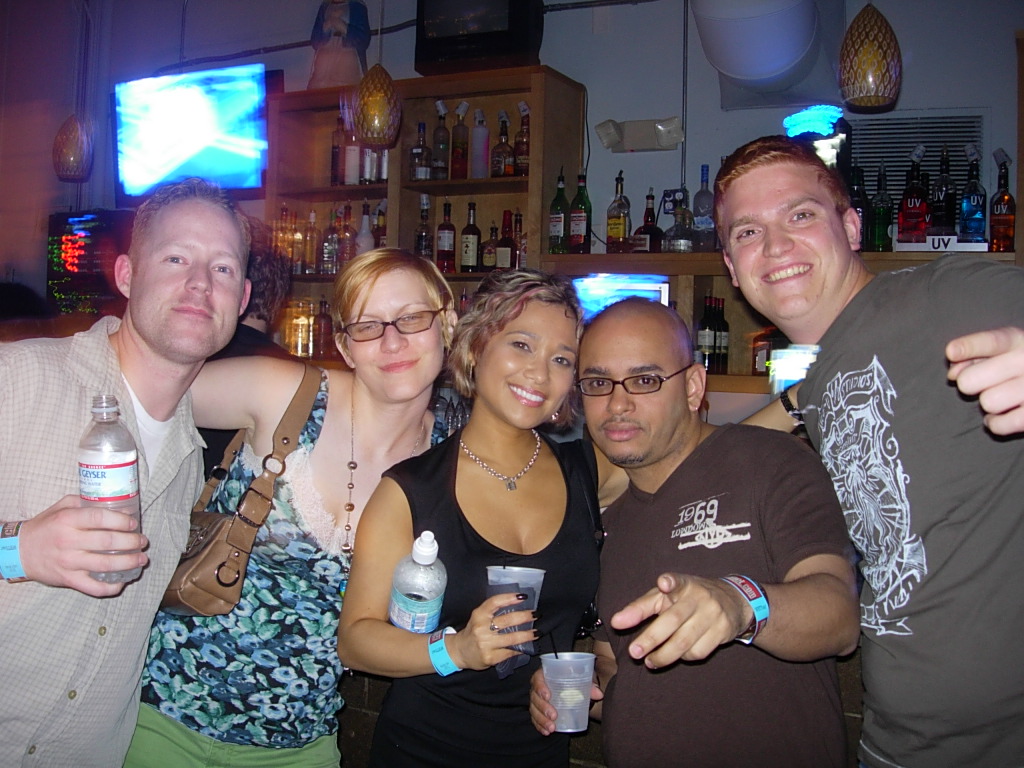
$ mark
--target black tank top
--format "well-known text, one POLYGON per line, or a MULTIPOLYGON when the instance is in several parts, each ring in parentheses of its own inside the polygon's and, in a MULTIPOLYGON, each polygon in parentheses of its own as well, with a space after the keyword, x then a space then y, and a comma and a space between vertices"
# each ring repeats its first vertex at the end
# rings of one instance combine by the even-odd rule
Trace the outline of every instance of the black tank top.
MULTIPOLYGON (((422 455, 400 463, 383 474, 399 483, 411 506, 414 537, 426 529, 434 532, 449 577, 439 625, 463 628, 473 610, 487 597, 486 566, 500 564, 546 569, 536 625, 541 635, 536 644, 538 653, 571 650, 578 622, 597 591, 599 561, 594 528, 596 496, 584 452, 593 449, 579 440, 563 443, 546 440, 562 468, 567 490, 566 512, 561 527, 549 545, 535 554, 523 555, 502 550, 480 536, 464 517, 454 496, 460 432, 422 455)), ((445 677, 433 674, 395 680, 384 702, 374 739, 372 764, 395 768, 403 765, 532 768, 536 766, 566 766, 568 758, 568 739, 564 733, 543 737, 533 728, 528 713, 530 678, 540 661, 536 656, 505 679, 499 679, 495 669, 467 670, 445 677)))

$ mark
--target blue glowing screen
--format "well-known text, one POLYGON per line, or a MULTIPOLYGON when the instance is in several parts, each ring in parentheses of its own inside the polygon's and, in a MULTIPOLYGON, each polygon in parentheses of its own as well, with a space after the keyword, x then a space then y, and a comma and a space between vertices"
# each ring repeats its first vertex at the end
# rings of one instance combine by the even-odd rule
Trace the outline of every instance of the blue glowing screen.
POLYGON ((584 319, 588 321, 596 314, 609 305, 631 296, 640 296, 669 306, 669 285, 667 277, 660 275, 640 275, 599 273, 572 279, 584 312, 584 319))
POLYGON ((196 176, 215 182, 225 189, 249 189, 262 187, 262 174, 266 166, 265 75, 263 63, 133 80, 115 85, 116 146, 118 179, 124 194, 135 196, 143 195, 159 184, 196 176))

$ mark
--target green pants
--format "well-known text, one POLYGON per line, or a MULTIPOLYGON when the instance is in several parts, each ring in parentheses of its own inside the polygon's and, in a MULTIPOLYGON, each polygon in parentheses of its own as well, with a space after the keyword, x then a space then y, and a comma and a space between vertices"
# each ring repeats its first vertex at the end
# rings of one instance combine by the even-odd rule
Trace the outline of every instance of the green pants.
POLYGON ((337 734, 326 735, 302 747, 292 748, 275 748, 222 742, 194 731, 144 703, 140 708, 139 720, 124 764, 125 768, 338 768, 341 758, 337 743, 337 734))

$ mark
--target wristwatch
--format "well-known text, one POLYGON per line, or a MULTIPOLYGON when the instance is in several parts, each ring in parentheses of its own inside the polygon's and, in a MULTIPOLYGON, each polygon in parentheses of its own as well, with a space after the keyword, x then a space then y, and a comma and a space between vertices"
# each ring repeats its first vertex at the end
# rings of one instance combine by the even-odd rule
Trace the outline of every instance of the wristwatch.
POLYGON ((789 416, 795 420, 799 425, 804 423, 801 411, 794 406, 789 396, 789 390, 796 385, 792 385, 781 392, 779 399, 781 404, 789 416))

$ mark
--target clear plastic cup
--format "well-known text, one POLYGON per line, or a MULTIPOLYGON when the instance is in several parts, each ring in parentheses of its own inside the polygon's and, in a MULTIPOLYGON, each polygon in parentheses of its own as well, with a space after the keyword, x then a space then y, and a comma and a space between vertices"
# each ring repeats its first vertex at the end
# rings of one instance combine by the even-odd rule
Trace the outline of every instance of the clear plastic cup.
POLYGON ((559 732, 579 732, 587 730, 589 721, 590 697, 594 665, 594 654, 582 652, 565 652, 556 654, 550 653, 540 655, 546 683, 551 693, 550 702, 557 712, 555 730, 559 732))
POLYGON ((497 565, 495 566, 487 566, 488 584, 497 585, 518 584, 519 587, 532 587, 535 591, 537 604, 538 603, 545 574, 545 570, 535 568, 497 565))

